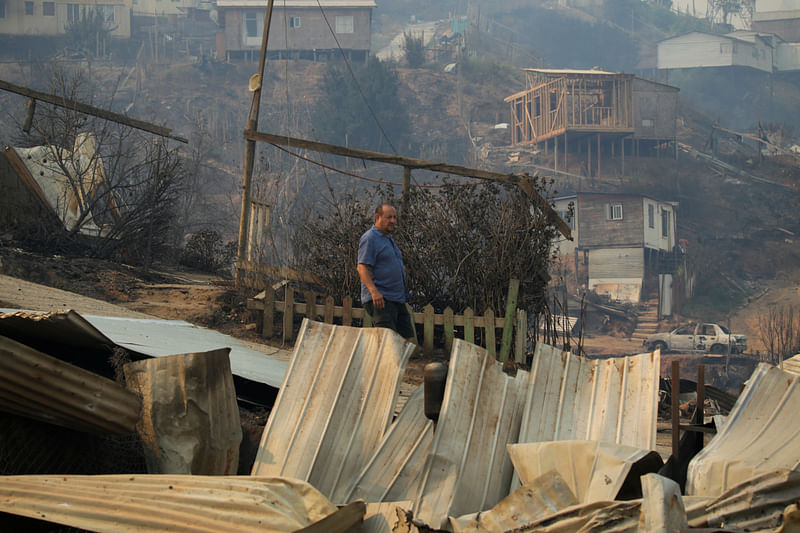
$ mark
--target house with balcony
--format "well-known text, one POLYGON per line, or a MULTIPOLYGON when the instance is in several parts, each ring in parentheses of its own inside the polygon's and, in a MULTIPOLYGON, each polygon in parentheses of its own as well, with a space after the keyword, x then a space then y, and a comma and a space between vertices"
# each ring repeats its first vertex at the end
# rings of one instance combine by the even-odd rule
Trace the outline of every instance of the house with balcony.
POLYGON ((634 155, 659 155, 662 150, 672 154, 675 149, 678 88, 642 79, 630 74, 608 72, 600 70, 526 69, 526 89, 504 99, 510 106, 511 145, 525 145, 541 149, 546 153, 552 151, 556 169, 560 166, 559 159, 563 156, 563 167, 567 167, 567 153, 585 153, 590 174, 600 175, 602 158, 620 156, 624 159, 626 153, 634 155))
MULTIPOLYGON (((372 9, 376 7, 375 0, 287 0, 274 3, 270 27, 267 53, 269 58, 324 60, 341 55, 340 48, 351 61, 365 62, 369 55, 371 40, 372 9)), ((239 59, 258 60, 264 27, 266 4, 263 0, 217 0, 219 23, 224 30, 217 35, 217 59, 224 60, 239 59)))

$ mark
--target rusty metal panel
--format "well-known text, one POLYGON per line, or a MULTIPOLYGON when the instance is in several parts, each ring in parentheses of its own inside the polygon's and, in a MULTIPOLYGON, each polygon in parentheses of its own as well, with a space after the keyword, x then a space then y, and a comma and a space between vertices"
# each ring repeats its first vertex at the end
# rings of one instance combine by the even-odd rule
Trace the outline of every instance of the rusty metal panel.
POLYGON ((101 434, 114 434, 125 435, 133 432, 140 413, 140 400, 136 395, 116 382, 47 355, 6 337, 0 336, 0 409, 10 413, 78 430, 101 434))
POLYGON ((523 408, 524 388, 528 380, 527 372, 518 371, 516 378, 504 373, 500 364, 482 348, 461 340, 455 340, 452 349, 443 402, 421 489, 414 506, 415 517, 435 529, 444 528, 450 516, 458 516, 468 513, 491 508, 508 494, 513 472, 513 467, 506 451, 507 444, 516 442, 523 408))
POLYGON ((266 426, 252 471, 252 475, 286 476, 308 481, 336 503, 343 503, 352 482, 364 468, 378 446, 393 417, 393 411, 404 369, 414 347, 395 332, 385 328, 359 328, 330 325, 304 319, 289 368, 266 426))
POLYGON ((593 440, 611 442, 650 450, 655 449, 660 356, 657 352, 627 357, 600 360, 583 358, 538 342, 533 358, 519 442, 536 442, 558 440, 593 440))
POLYGON ((392 424, 365 468, 355 480, 345 499, 349 502, 358 497, 368 502, 386 502, 399 501, 413 496, 418 492, 424 469, 433 439, 434 423, 424 415, 424 386, 418 386, 411 395, 396 421, 392 424))
POLYGON ((761 473, 779 469, 798 470, 800 466, 800 425, 797 420, 800 409, 800 375, 787 372, 762 362, 756 368, 727 418, 726 423, 705 448, 691 460, 687 471, 686 494, 700 496, 716 497, 735 485, 761 473))
POLYGON ((85 530, 109 533, 191 533, 297 531, 336 512, 336 507, 309 484, 295 480, 240 476, 154 475, 33 476, 4 476, 0 489, 0 511, 57 523, 85 530))

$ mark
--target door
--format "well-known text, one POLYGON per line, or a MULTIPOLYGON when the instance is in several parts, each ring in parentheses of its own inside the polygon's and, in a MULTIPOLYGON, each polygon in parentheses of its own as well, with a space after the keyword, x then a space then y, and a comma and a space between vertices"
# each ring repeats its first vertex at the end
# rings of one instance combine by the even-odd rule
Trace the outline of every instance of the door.
POLYGON ((692 323, 677 328, 670 337, 670 349, 677 351, 689 351, 695 349, 695 336, 696 324, 692 323))
POLYGON ((703 324, 699 326, 698 336, 697 334, 695 348, 698 350, 709 351, 713 345, 717 342, 717 334, 716 329, 713 324, 703 324))

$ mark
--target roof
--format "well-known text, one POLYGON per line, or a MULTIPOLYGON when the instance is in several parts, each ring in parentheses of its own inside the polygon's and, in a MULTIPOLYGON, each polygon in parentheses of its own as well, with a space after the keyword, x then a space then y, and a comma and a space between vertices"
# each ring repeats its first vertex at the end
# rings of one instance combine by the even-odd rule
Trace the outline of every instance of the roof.
MULTIPOLYGON (((282 0, 279 2, 275 2, 273 9, 294 8, 323 8, 373 8, 377 6, 374 0, 282 0)), ((266 8, 266 2, 263 0, 217 0, 217 7, 253 7, 266 8)))
POLYGON ((535 72, 545 74, 555 74, 557 75, 562 74, 567 75, 571 74, 580 75, 628 75, 620 73, 604 71, 596 69, 588 69, 584 70, 576 69, 549 69, 529 68, 525 68, 524 71, 529 72, 535 72))

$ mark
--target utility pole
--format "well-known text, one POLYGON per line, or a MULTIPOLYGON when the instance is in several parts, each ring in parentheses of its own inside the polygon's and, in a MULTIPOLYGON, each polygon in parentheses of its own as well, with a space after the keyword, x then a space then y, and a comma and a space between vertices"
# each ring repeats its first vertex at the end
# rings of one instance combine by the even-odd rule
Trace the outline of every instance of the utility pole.
MULTIPOLYGON (((247 230, 249 223, 251 182, 255 155, 256 141, 252 139, 246 139, 246 143, 242 192, 242 201, 237 254, 236 285, 239 285, 242 271, 241 264, 245 260, 247 243, 247 230)), ((254 93, 249 114, 246 130, 257 131, 263 77, 265 65, 268 39, 274 0, 269 0, 265 15, 260 54, 258 77, 251 78, 251 89, 254 93)))

